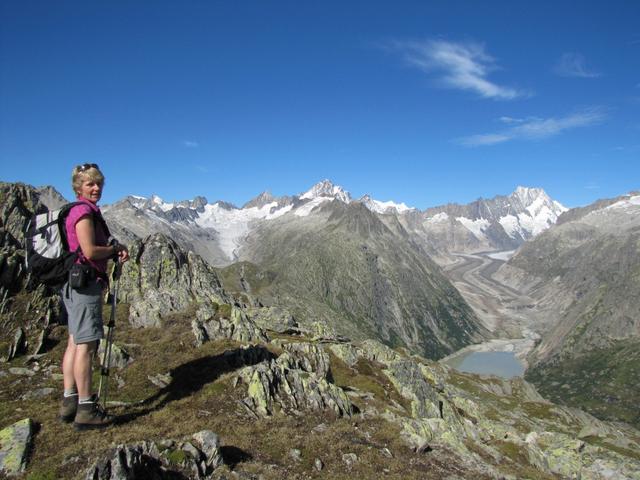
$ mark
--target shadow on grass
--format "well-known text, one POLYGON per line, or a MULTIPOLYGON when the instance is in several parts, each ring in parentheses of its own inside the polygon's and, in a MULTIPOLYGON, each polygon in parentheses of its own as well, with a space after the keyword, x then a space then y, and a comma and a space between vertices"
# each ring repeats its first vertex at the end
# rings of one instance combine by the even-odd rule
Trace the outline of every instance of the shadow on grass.
POLYGON ((221 446, 221 453, 223 458, 224 464, 229 466, 232 470, 237 464, 245 462, 251 460, 253 457, 248 453, 244 451, 239 448, 232 446, 221 446))
POLYGON ((114 421, 115 424, 120 425, 128 423, 140 417, 161 409, 170 403, 192 395, 199 391, 206 385, 213 382, 221 376, 225 374, 243 367, 257 364, 263 361, 276 358, 274 354, 262 346, 252 346, 248 348, 242 348, 226 351, 219 355, 202 357, 185 363, 175 368, 170 371, 171 380, 169 384, 138 404, 143 407, 137 411, 117 416, 114 421))

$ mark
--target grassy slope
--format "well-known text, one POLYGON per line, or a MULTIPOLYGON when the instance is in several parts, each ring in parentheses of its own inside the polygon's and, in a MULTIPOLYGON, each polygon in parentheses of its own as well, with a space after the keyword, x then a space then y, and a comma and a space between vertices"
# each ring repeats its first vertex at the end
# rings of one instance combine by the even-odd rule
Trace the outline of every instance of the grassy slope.
POLYGON ((578 407, 602 419, 624 421, 640 429, 640 413, 638 409, 638 399, 640 399, 640 341, 632 339, 623 341, 613 342, 608 348, 598 348, 574 357, 563 359, 554 359, 553 363, 538 364, 527 371, 526 378, 537 386, 541 394, 555 402, 578 407))
MULTIPOLYGON (((118 416, 120 423, 103 431, 75 432, 70 425, 61 423, 56 419, 62 385, 61 379, 44 374, 49 368, 57 374, 66 339, 66 328, 57 325, 51 332, 50 350, 39 360, 40 370, 34 377, 18 377, 11 374, 0 375, 0 428, 29 416, 39 425, 31 458, 25 477, 30 479, 83 478, 86 470, 99 454, 119 444, 168 438, 178 439, 208 428, 221 436, 225 461, 236 471, 261 475, 268 479, 293 478, 376 478, 384 468, 388 479, 437 478, 453 473, 464 477, 464 467, 452 465, 446 451, 437 456, 417 456, 399 438, 399 428, 380 419, 337 419, 332 414, 316 412, 302 416, 276 415, 270 418, 255 420, 237 402, 246 395, 246 386, 232 387, 232 377, 242 367, 233 363, 233 353, 240 345, 230 341, 210 342, 199 348, 194 348, 189 313, 167 319, 163 328, 133 329, 128 326, 126 305, 120 308, 115 335, 116 343, 125 345, 135 360, 125 369, 113 373, 110 385, 110 399, 131 404, 111 408, 110 412, 118 416), (174 381, 163 391, 149 382, 148 375, 171 372, 174 381), (37 400, 20 400, 21 396, 36 388, 53 387, 56 393, 37 400), (360 459, 350 470, 345 466, 341 455, 354 452, 360 459), (294 461, 289 454, 291 448, 301 449, 302 461, 294 461), (325 464, 321 473, 312 466, 317 457, 325 464), (391 459, 381 451, 386 447, 394 454, 391 459), (118 379, 125 381, 122 389, 116 386, 118 379)), ((370 401, 380 409, 392 398, 399 402, 403 400, 375 365, 362 364, 351 370, 334 357, 332 361, 336 384, 373 392, 376 398, 370 401)), ((7 367, 23 366, 24 356, 11 362, 7 367)), ((269 344, 275 355, 280 352, 269 344)))

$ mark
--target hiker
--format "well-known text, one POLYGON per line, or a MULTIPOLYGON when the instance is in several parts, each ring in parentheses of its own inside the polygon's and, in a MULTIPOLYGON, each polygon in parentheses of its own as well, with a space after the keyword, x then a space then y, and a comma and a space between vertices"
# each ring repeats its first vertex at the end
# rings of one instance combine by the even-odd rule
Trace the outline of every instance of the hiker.
POLYGON ((109 237, 109 233, 98 206, 104 184, 104 177, 97 164, 84 164, 75 167, 72 172, 72 187, 80 204, 73 207, 65 219, 66 234, 70 251, 78 253, 78 258, 62 291, 63 302, 68 315, 69 339, 62 363, 64 382, 64 395, 59 415, 61 420, 68 422, 74 421, 74 427, 78 430, 104 427, 111 421, 98 403, 97 396, 92 393, 92 363, 99 341, 103 336, 102 306, 103 292, 108 286, 107 264, 109 259, 125 263, 129 258, 128 249, 109 237), (77 276, 83 276, 81 286, 76 285, 77 276))

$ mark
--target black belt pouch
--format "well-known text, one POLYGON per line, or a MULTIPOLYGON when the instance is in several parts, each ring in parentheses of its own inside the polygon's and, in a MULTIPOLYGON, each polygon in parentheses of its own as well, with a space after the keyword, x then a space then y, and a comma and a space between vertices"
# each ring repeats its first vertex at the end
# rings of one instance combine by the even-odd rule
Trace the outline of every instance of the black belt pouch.
POLYGON ((96 273, 94 268, 88 265, 80 264, 74 264, 69 271, 69 286, 74 289, 78 289, 86 287, 90 282, 96 278, 96 273))

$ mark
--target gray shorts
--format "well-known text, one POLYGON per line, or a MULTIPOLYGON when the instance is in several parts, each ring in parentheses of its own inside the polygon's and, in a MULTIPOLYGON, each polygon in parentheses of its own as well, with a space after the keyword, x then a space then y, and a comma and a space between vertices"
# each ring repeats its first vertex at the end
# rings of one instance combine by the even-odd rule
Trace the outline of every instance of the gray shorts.
POLYGON ((103 338, 102 305, 102 294, 104 283, 97 281, 92 281, 87 287, 76 290, 65 284, 62 291, 62 295, 65 308, 67 312, 69 332, 72 336, 75 344, 79 344, 88 343, 103 338))

